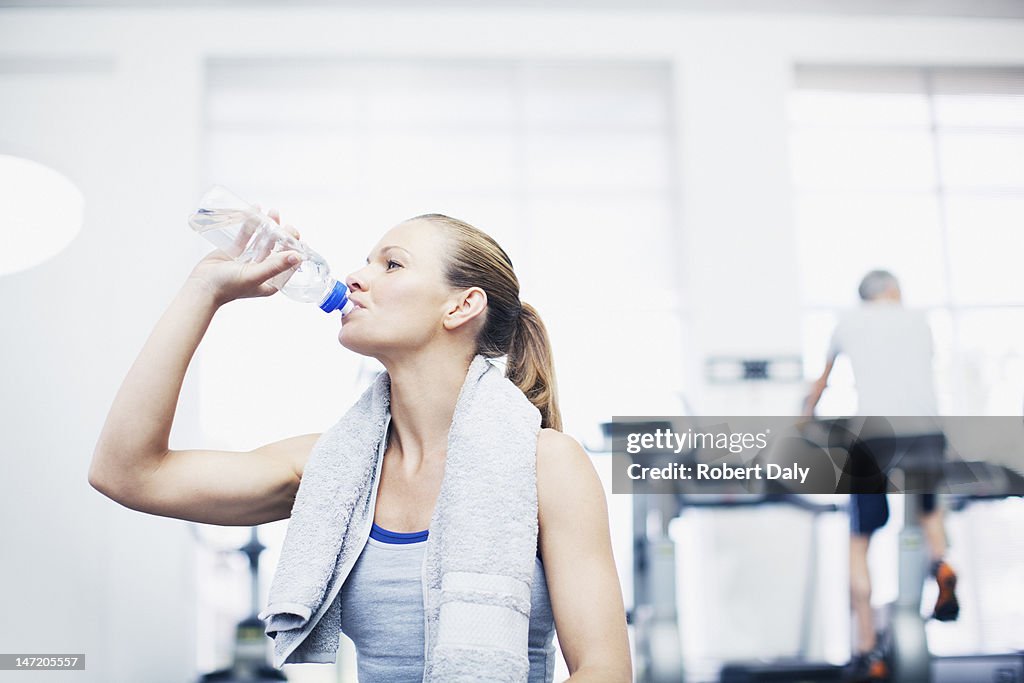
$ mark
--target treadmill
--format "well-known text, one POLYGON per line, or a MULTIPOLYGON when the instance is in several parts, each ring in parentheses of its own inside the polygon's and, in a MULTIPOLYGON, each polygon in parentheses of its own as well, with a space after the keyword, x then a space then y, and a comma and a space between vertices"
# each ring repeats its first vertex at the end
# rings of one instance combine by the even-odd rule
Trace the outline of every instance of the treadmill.
MULTIPOLYGON (((920 597, 925 578, 923 540, 916 522, 921 490, 955 491, 962 502, 1024 495, 1024 476, 1010 469, 984 462, 945 461, 904 455, 897 467, 905 476, 903 498, 908 521, 900 538, 900 597, 894 607, 890 627, 892 678, 893 683, 1024 683, 1024 653, 993 654, 934 658, 927 649, 924 619, 920 616, 920 597)), ((702 487, 699 495, 687 495, 666 482, 655 482, 659 495, 633 495, 634 556, 634 609, 627 615, 635 630, 637 683, 684 683, 681 641, 675 596, 675 547, 667 532, 669 522, 688 507, 730 507, 772 504, 793 504, 818 514, 836 506, 818 506, 795 494, 725 490, 719 496, 702 487)), ((720 670, 719 683, 777 682, 810 683, 859 680, 849 666, 792 658, 729 663, 720 670)), ((843 418, 813 422, 810 427, 828 436, 843 431, 829 428, 830 423, 842 424, 843 418)), ((842 445, 808 437, 807 444, 818 449, 842 445)), ((609 423, 603 426, 607 437, 626 425, 609 423)), ((645 450, 645 462, 657 466, 657 452, 645 450)), ((666 463, 688 456, 664 452, 666 463)), ((668 426, 652 422, 648 428, 668 426)), ((808 614, 810 595, 803 609, 808 614)))
MULTIPOLYGON (((947 466, 945 476, 947 484, 963 493, 954 496, 949 509, 959 511, 977 502, 1024 496, 1024 477, 1019 473, 1005 467, 988 463, 961 462, 952 467, 947 466)), ((1024 652, 933 657, 931 661, 931 683, 1024 683, 1024 652)))
MULTIPOLYGON (((841 510, 838 505, 817 503, 783 489, 753 493, 734 482, 703 484, 697 489, 685 490, 686 485, 677 481, 654 480, 645 482, 633 495, 633 577, 634 608, 627 614, 629 623, 634 627, 636 647, 635 665, 637 683, 684 683, 685 678, 681 635, 676 607, 675 560, 675 544, 668 534, 668 523, 689 508, 729 508, 785 505, 804 510, 815 516, 841 510)), ((745 683, 749 681, 780 681, 818 683, 849 680, 846 666, 800 659, 730 663, 718 673, 722 683, 745 683)), ((800 652, 806 652, 810 638, 810 624, 814 589, 817 583, 817 530, 812 537, 804 601, 800 652)), ((620 431, 649 430, 672 427, 670 422, 606 423, 601 426, 607 439, 613 437, 620 431)), ((645 449, 641 454, 645 464, 657 467, 661 457, 665 462, 694 461, 696 450, 681 454, 645 449)))
MULTIPOLYGON (((962 509, 974 501, 1024 495, 1024 476, 1008 468, 985 462, 947 461, 928 452, 911 451, 900 454, 894 469, 903 475, 905 523, 899 537, 899 590, 897 599, 891 610, 889 627, 891 678, 892 683, 1024 683, 1024 652, 940 657, 933 656, 927 647, 926 621, 920 614, 921 595, 926 576, 926 553, 923 535, 917 517, 924 491, 950 490, 959 492, 955 499, 954 509, 962 509)), ((722 670, 721 683, 786 682, 805 681, 809 682, 855 680, 854 672, 843 667, 833 668, 795 661, 778 660, 765 664, 730 664, 722 670)))

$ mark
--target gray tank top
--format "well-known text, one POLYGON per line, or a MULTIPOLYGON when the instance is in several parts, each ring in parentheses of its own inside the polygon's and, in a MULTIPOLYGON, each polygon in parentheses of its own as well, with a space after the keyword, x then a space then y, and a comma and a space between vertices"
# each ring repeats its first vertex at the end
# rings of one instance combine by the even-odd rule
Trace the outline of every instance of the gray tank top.
MULTIPOLYGON (((424 617, 421 570, 426 540, 411 540, 419 534, 395 534, 375 526, 367 543, 341 589, 342 630, 356 645, 359 683, 421 683, 424 669, 424 617)), ((529 683, 550 683, 553 679, 555 656, 553 640, 554 624, 542 562, 538 556, 535 561, 529 625, 529 683)))
MULTIPOLYGON (((341 630, 356 645, 358 681, 362 683, 421 683, 424 671, 424 613, 421 574, 428 531, 405 533, 391 532, 373 524, 365 546, 341 588, 341 630)), ((539 556, 535 558, 529 626, 528 653, 530 664, 529 683, 549 683, 553 680, 555 663, 554 622, 542 561, 539 556)))

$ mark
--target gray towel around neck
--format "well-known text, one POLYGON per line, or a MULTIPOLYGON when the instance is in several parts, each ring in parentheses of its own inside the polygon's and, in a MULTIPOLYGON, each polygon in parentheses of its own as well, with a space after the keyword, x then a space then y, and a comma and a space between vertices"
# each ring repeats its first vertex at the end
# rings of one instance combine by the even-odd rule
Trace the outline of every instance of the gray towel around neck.
MULTIPOLYGON (((528 681, 528 641, 531 592, 538 533, 536 450, 541 415, 524 394, 482 355, 472 360, 454 410, 440 492, 430 523, 423 568, 425 635, 423 681, 528 681)), ((305 465, 270 592, 267 608, 257 616, 266 622, 266 634, 274 639, 274 665, 279 669, 286 663, 334 663, 340 642, 341 616, 340 589, 366 542, 373 519, 382 458, 378 453, 389 413, 390 377, 382 372, 346 414, 318 440, 305 465)))

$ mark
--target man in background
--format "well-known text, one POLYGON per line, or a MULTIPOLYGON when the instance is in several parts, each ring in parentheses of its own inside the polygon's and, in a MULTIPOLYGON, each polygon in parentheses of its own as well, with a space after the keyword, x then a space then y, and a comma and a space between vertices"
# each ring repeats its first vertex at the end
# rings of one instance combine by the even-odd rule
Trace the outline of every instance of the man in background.
MULTIPOLYGON (((937 416, 937 408, 932 373, 933 342, 930 329, 923 314, 909 311, 902 306, 901 291, 897 280, 889 271, 873 270, 863 278, 858 291, 863 304, 842 317, 833 333, 823 373, 813 385, 804 407, 804 416, 811 417, 825 387, 838 353, 849 356, 856 383, 859 416, 937 416)), ((854 662, 873 681, 887 680, 889 673, 872 619, 870 578, 867 559, 871 535, 888 522, 889 510, 885 493, 855 493, 850 496, 851 541, 850 546, 851 604, 856 624, 856 648, 854 662)), ((960 612, 955 593, 956 575, 944 560, 947 548, 941 510, 934 494, 923 494, 921 524, 932 559, 931 571, 940 588, 933 617, 941 621, 955 620, 960 612)), ((859 456, 851 448, 851 460, 859 456)), ((899 437, 885 442, 899 442, 899 437)))

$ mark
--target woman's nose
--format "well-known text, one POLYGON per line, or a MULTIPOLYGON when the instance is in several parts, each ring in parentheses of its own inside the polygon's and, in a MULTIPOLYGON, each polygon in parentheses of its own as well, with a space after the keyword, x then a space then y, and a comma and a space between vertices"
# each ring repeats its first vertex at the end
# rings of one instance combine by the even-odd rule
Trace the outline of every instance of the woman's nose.
POLYGON ((357 290, 364 291, 365 289, 364 284, 363 269, 360 269, 346 276, 345 281, 346 286, 351 290, 357 290))

